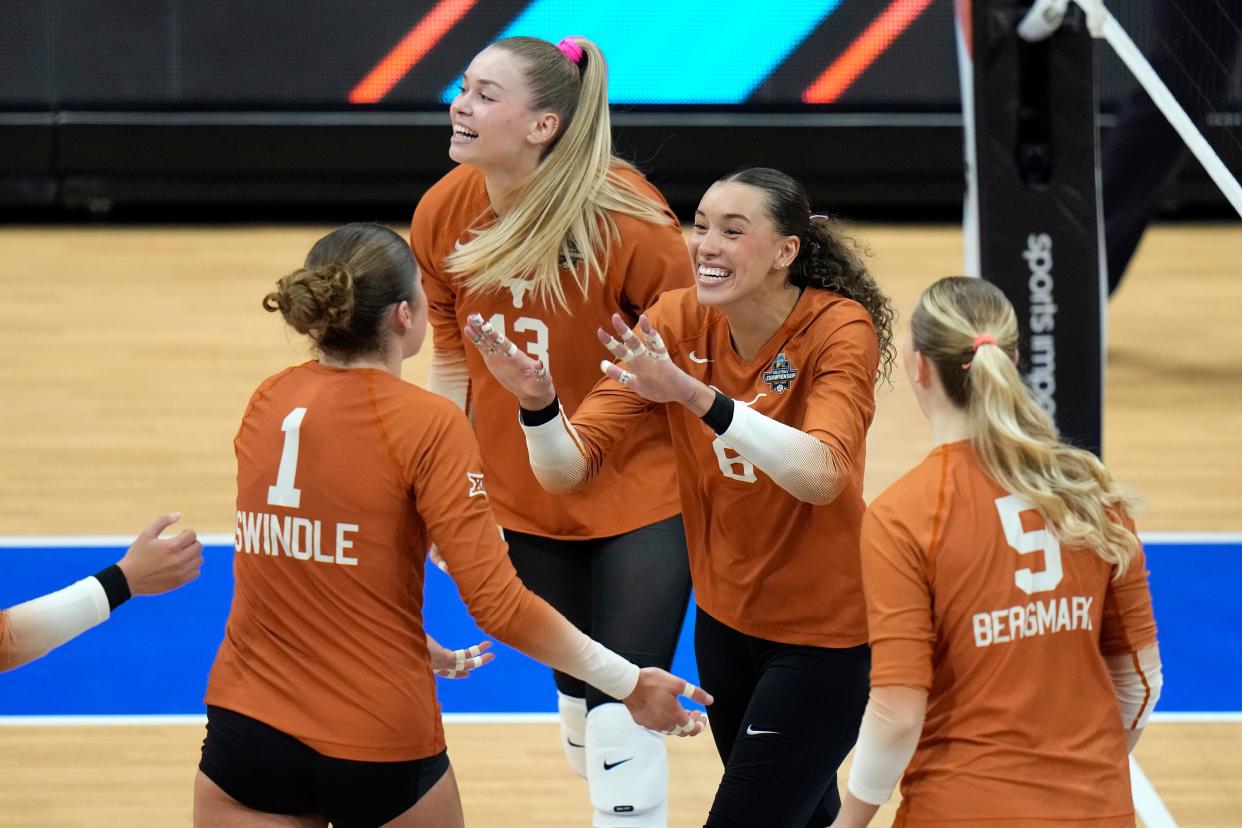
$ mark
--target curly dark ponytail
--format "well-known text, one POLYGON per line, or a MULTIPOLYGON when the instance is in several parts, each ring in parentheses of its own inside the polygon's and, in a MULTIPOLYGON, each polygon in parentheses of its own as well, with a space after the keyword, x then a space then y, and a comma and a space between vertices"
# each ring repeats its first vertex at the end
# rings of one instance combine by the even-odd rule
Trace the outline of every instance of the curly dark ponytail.
POLYGON ((742 170, 720 179, 760 188, 767 194, 768 215, 779 235, 796 236, 800 239, 799 253, 789 267, 789 282, 796 286, 828 290, 859 303, 871 316, 879 348, 880 362, 877 380, 889 380, 896 353, 893 338, 894 312, 889 298, 882 291, 870 273, 864 260, 871 252, 855 239, 839 231, 836 221, 822 215, 811 216, 809 198, 801 184, 783 172, 770 168, 759 167, 742 170))

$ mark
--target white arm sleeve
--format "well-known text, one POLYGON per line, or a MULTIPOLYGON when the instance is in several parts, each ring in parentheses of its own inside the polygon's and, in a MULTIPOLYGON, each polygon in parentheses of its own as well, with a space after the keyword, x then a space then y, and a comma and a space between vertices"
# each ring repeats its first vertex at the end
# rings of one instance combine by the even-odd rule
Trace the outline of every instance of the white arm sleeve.
POLYGON ((856 798, 871 805, 883 805, 890 798, 917 746, 926 709, 926 692, 907 688, 878 687, 872 690, 860 729, 848 782, 848 790, 856 798), (900 694, 887 693, 890 690, 902 690, 900 694))
POLYGON ((719 438, 723 444, 737 452, 798 500, 817 505, 829 504, 840 494, 844 481, 828 448, 817 438, 750 409, 746 404, 734 401, 732 422, 719 438))
POLYGON ((428 390, 447 398, 465 413, 469 387, 469 372, 464 352, 434 349, 428 376, 428 390))
POLYGON ((564 649, 563 665, 556 665, 558 669, 590 684, 609 696, 621 700, 633 693, 638 682, 640 668, 623 657, 613 652, 576 629, 573 643, 564 649))
POLYGON ((584 453, 580 448, 580 440, 574 427, 562 408, 556 418, 537 426, 522 425, 526 440, 530 465, 536 478, 544 488, 553 493, 565 493, 573 491, 586 481, 589 475, 589 466, 584 453))
POLYGON ((5 612, 4 636, 0 640, 0 670, 12 669, 41 657, 47 653, 107 619, 110 614, 109 600, 102 584, 94 577, 88 577, 60 590, 18 605, 5 612))
POLYGON ((1105 656, 1105 663, 1119 703, 1124 728, 1129 731, 1143 728, 1149 719, 1162 690, 1162 668, 1158 646, 1154 644, 1133 653, 1105 656))

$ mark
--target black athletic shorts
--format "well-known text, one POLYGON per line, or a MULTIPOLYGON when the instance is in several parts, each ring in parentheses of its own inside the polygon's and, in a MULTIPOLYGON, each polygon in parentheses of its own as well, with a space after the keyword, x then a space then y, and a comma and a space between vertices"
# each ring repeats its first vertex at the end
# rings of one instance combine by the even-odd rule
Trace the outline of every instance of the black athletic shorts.
POLYGON ((207 706, 207 735, 204 741, 199 769, 228 795, 250 809, 270 813, 296 815, 317 814, 329 820, 336 828, 360 828, 383 825, 410 809, 450 768, 446 751, 424 759, 396 762, 372 762, 345 760, 324 756, 296 739, 257 720, 223 708, 207 706))

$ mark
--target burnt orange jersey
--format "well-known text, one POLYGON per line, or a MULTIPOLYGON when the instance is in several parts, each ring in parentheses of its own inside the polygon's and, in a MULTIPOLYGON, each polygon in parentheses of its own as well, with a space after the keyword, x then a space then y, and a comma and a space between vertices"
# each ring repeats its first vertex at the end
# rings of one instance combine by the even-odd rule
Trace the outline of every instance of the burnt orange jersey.
MULTIPOLYGON (((572 411, 598 381, 600 359, 608 358, 595 333, 617 311, 631 324, 666 290, 691 284, 693 276, 689 253, 675 223, 658 226, 624 215, 614 216, 620 235, 607 262, 604 283, 593 282, 585 298, 566 273, 566 297, 571 310, 549 306, 532 294, 523 280, 514 280, 508 289, 486 294, 464 293, 442 261, 471 230, 494 222, 481 171, 464 165, 453 170, 429 190, 418 205, 412 222, 411 243, 421 268, 436 350, 465 354, 470 376, 468 407, 483 453, 493 507, 503 527, 548 537, 579 539, 613 536, 670 517, 678 512, 673 460, 668 449, 668 431, 663 418, 654 415, 634 424, 633 433, 620 441, 595 480, 569 495, 545 492, 531 472, 514 396, 495 381, 474 346, 464 347, 461 330, 469 313, 477 312, 530 355, 547 363, 561 399, 572 411)), ((662 195, 636 172, 620 172, 640 192, 663 204, 662 195)))
POLYGON ((449 401, 380 370, 334 368, 311 361, 267 379, 253 395, 236 436, 237 480, 234 598, 224 638, 209 679, 206 702, 256 718, 333 757, 366 761, 402 761, 434 755, 445 746, 422 620, 425 550, 435 540, 479 625, 499 636, 536 601, 516 577, 488 504, 477 445, 463 414, 449 401))
POLYGON ((938 446, 925 460, 876 499, 864 520, 862 544, 864 580, 873 653, 872 686, 905 685, 929 689, 928 707, 920 743, 902 781, 903 800, 896 825, 1134 825, 1126 746, 1118 705, 1102 656, 1136 651, 1156 642, 1143 554, 1133 560, 1122 579, 1113 581, 1111 567, 1090 550, 1064 548, 1045 530, 1042 518, 1023 499, 1007 493, 986 474, 967 441, 938 446))
MULTIPOLYGON (((855 646, 866 642, 865 608, 861 592, 859 536, 864 504, 861 497, 866 433, 873 416, 878 347, 870 317, 860 304, 823 290, 806 289, 782 326, 749 362, 735 353, 724 314, 699 304, 693 288, 666 293, 648 314, 666 342, 671 359, 689 374, 767 416, 815 436, 826 444, 847 480, 837 499, 821 507, 800 501, 719 441, 711 429, 683 405, 666 405, 676 458, 682 507, 697 603, 711 616, 746 634, 785 643, 830 647, 855 646)), ((571 416, 594 465, 650 403, 607 378, 571 416)), ((644 470, 638 470, 641 479, 655 479, 644 470)))

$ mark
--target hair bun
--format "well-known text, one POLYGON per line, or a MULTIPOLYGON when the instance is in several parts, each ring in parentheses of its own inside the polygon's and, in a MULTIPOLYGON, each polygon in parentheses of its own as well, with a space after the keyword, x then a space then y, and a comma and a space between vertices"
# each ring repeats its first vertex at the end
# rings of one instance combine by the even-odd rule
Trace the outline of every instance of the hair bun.
POLYGON ((268 311, 279 311, 291 327, 303 334, 308 334, 318 339, 327 331, 348 328, 354 309, 354 278, 349 268, 340 262, 299 269, 277 281, 277 290, 264 297, 263 306, 268 311))

